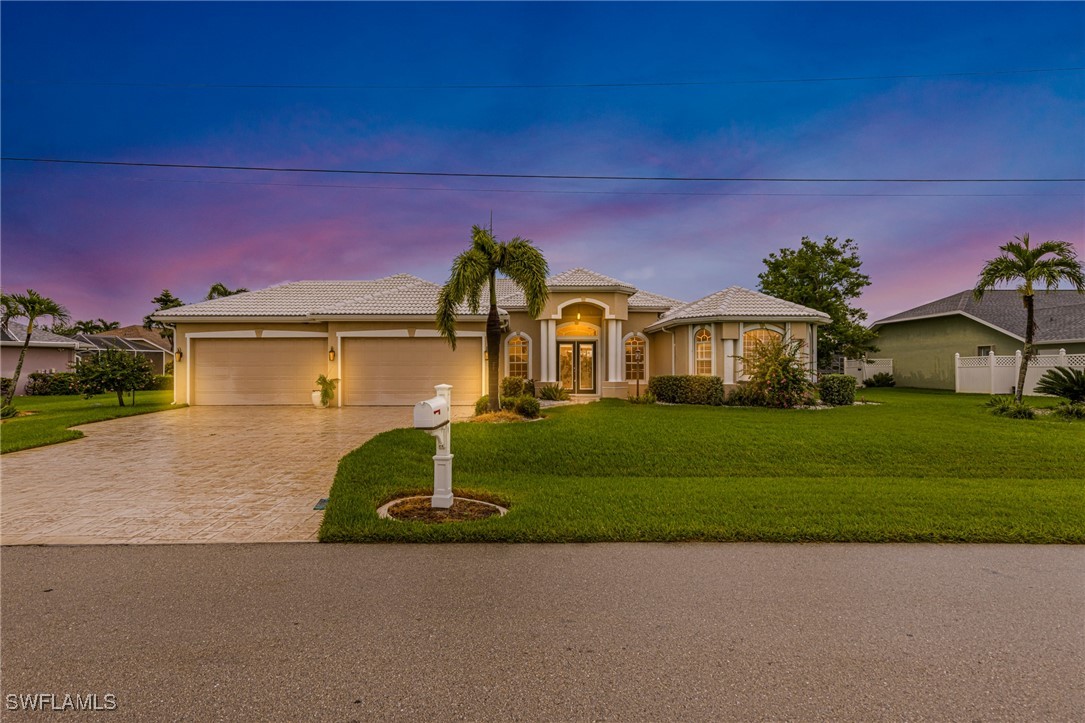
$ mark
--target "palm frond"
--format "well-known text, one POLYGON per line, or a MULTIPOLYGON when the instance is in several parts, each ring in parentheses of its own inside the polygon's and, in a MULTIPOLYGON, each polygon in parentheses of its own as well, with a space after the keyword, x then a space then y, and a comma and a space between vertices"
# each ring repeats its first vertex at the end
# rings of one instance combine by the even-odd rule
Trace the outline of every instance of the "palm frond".
POLYGON ((439 292, 436 322, 436 329, 447 338, 452 348, 456 348, 455 318, 456 309, 466 301, 472 314, 477 314, 480 307, 480 298, 485 285, 489 281, 490 267, 487 257, 477 248, 472 248, 458 255, 453 261, 450 277, 439 292))
POLYGON ((497 268, 501 272, 519 286, 524 292, 529 315, 536 317, 540 314, 548 298, 547 278, 549 274, 548 264, 539 249, 529 240, 517 237, 504 244, 503 264, 497 268))

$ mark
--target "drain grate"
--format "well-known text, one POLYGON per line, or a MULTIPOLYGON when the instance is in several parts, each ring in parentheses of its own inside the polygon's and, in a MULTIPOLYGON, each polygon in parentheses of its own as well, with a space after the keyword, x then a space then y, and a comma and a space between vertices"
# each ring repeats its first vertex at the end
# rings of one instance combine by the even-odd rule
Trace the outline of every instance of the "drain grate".
POLYGON ((325 510, 329 498, 321 498, 313 508, 315 510, 325 510))

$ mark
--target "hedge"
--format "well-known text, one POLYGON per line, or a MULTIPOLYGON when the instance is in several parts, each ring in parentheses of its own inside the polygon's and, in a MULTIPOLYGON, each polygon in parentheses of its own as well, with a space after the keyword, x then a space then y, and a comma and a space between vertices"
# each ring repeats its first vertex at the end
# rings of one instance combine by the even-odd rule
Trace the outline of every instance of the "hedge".
POLYGON ((853 404, 855 399, 856 381, 852 376, 841 374, 830 374, 821 377, 818 386, 819 395, 822 402, 834 406, 845 406, 853 404))
POLYGON ((24 393, 28 396, 42 396, 73 395, 80 394, 81 390, 75 373, 69 372, 34 372, 28 375, 24 393))
POLYGON ((651 377, 647 390, 654 395, 659 402, 681 404, 694 404, 720 406, 726 402, 726 391, 722 379, 715 376, 683 375, 663 375, 651 377))

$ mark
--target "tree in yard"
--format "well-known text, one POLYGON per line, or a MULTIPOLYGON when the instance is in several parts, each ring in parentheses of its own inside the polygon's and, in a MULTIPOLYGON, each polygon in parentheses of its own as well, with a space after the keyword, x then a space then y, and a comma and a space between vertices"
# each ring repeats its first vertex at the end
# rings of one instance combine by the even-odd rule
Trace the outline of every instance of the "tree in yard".
POLYGON ((208 300, 212 300, 247 292, 250 290, 243 287, 232 290, 227 287, 221 282, 216 282, 211 287, 205 299, 208 300))
POLYGON ((489 407, 491 411, 500 411, 499 385, 501 338, 502 331, 497 304, 496 281, 498 273, 510 279, 524 291, 528 314, 535 318, 540 314, 548 297, 547 277, 549 273, 548 265, 540 250, 530 240, 516 237, 506 242, 498 242, 490 231, 475 225, 472 230, 472 247, 459 254, 453 261, 450 277, 439 293, 436 327, 452 347, 456 349, 456 309, 465 302, 473 315, 479 312, 482 294, 488 285, 489 307, 486 329, 489 407))
POLYGON ((156 304, 157 308, 150 314, 144 317, 143 324, 146 329, 158 330, 160 334, 171 342, 173 341, 173 329, 168 324, 152 319, 153 315, 160 311, 183 306, 184 302, 181 299, 174 297, 168 289, 164 289, 160 295, 152 299, 152 302, 156 304))
POLYGON ((981 300, 985 292, 1002 283, 1019 283, 1017 290, 1021 295, 1026 314, 1025 342, 1015 395, 1017 401, 1021 402, 1028 365, 1035 354, 1033 342, 1036 329, 1034 310, 1034 295, 1036 287, 1042 285, 1045 291, 1055 290, 1063 282, 1073 285, 1079 293, 1085 293, 1085 273, 1071 243, 1059 241, 1048 241, 1031 247, 1028 233, 999 247, 1001 252, 999 256, 986 262, 973 289, 974 299, 981 300))
POLYGON ((2 321, 5 329, 12 318, 26 318, 26 333, 13 376, 13 382, 4 399, 2 406, 9 406, 12 402, 36 322, 44 317, 49 317, 55 322, 66 323, 69 317, 67 310, 61 305, 50 298, 42 296, 32 289, 28 289, 24 294, 2 295, 3 317, 2 321))
POLYGON ((78 333, 91 334, 95 334, 120 328, 120 323, 116 321, 107 321, 101 318, 94 320, 79 320, 70 324, 58 323, 54 323, 52 327, 52 332, 60 335, 71 336, 78 333))
POLYGON ((86 397, 108 391, 116 392, 119 406, 124 407, 123 393, 131 390, 133 406, 135 401, 135 391, 149 385, 154 379, 153 367, 150 361, 142 355, 129 353, 116 349, 110 349, 84 359, 76 367, 75 373, 80 387, 86 397))
POLYGON ((861 357, 876 350, 876 333, 863 326, 867 316, 865 311, 850 304, 870 282, 869 277, 862 273, 857 244, 849 238, 838 244, 838 238, 827 236, 822 244, 803 236, 799 249, 784 248, 763 260, 767 270, 758 275, 761 292, 826 313, 832 318, 828 325, 818 327, 818 368, 828 368, 835 356, 861 357))

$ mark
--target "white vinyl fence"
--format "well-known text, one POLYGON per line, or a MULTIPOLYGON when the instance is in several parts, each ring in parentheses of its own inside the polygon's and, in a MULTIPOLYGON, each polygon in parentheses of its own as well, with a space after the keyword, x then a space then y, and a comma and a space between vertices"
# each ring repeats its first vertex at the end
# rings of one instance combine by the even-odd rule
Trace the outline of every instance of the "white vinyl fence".
POLYGON ((843 361, 843 373, 855 378, 858 385, 864 385, 866 380, 877 374, 882 373, 893 374, 893 359, 849 359, 845 358, 843 361))
MULTIPOLYGON (((959 354, 955 355, 955 384, 957 393, 1011 394, 1016 386, 1022 358, 1022 352, 1018 350, 1014 356, 997 356, 992 352, 985 356, 973 357, 963 357, 959 354)), ((1058 354, 1040 355, 1033 357, 1029 364, 1024 386, 1025 394, 1035 394, 1034 387, 1041 377, 1050 369, 1057 367, 1068 367, 1085 371, 1085 354, 1068 354, 1062 349, 1058 354)))

